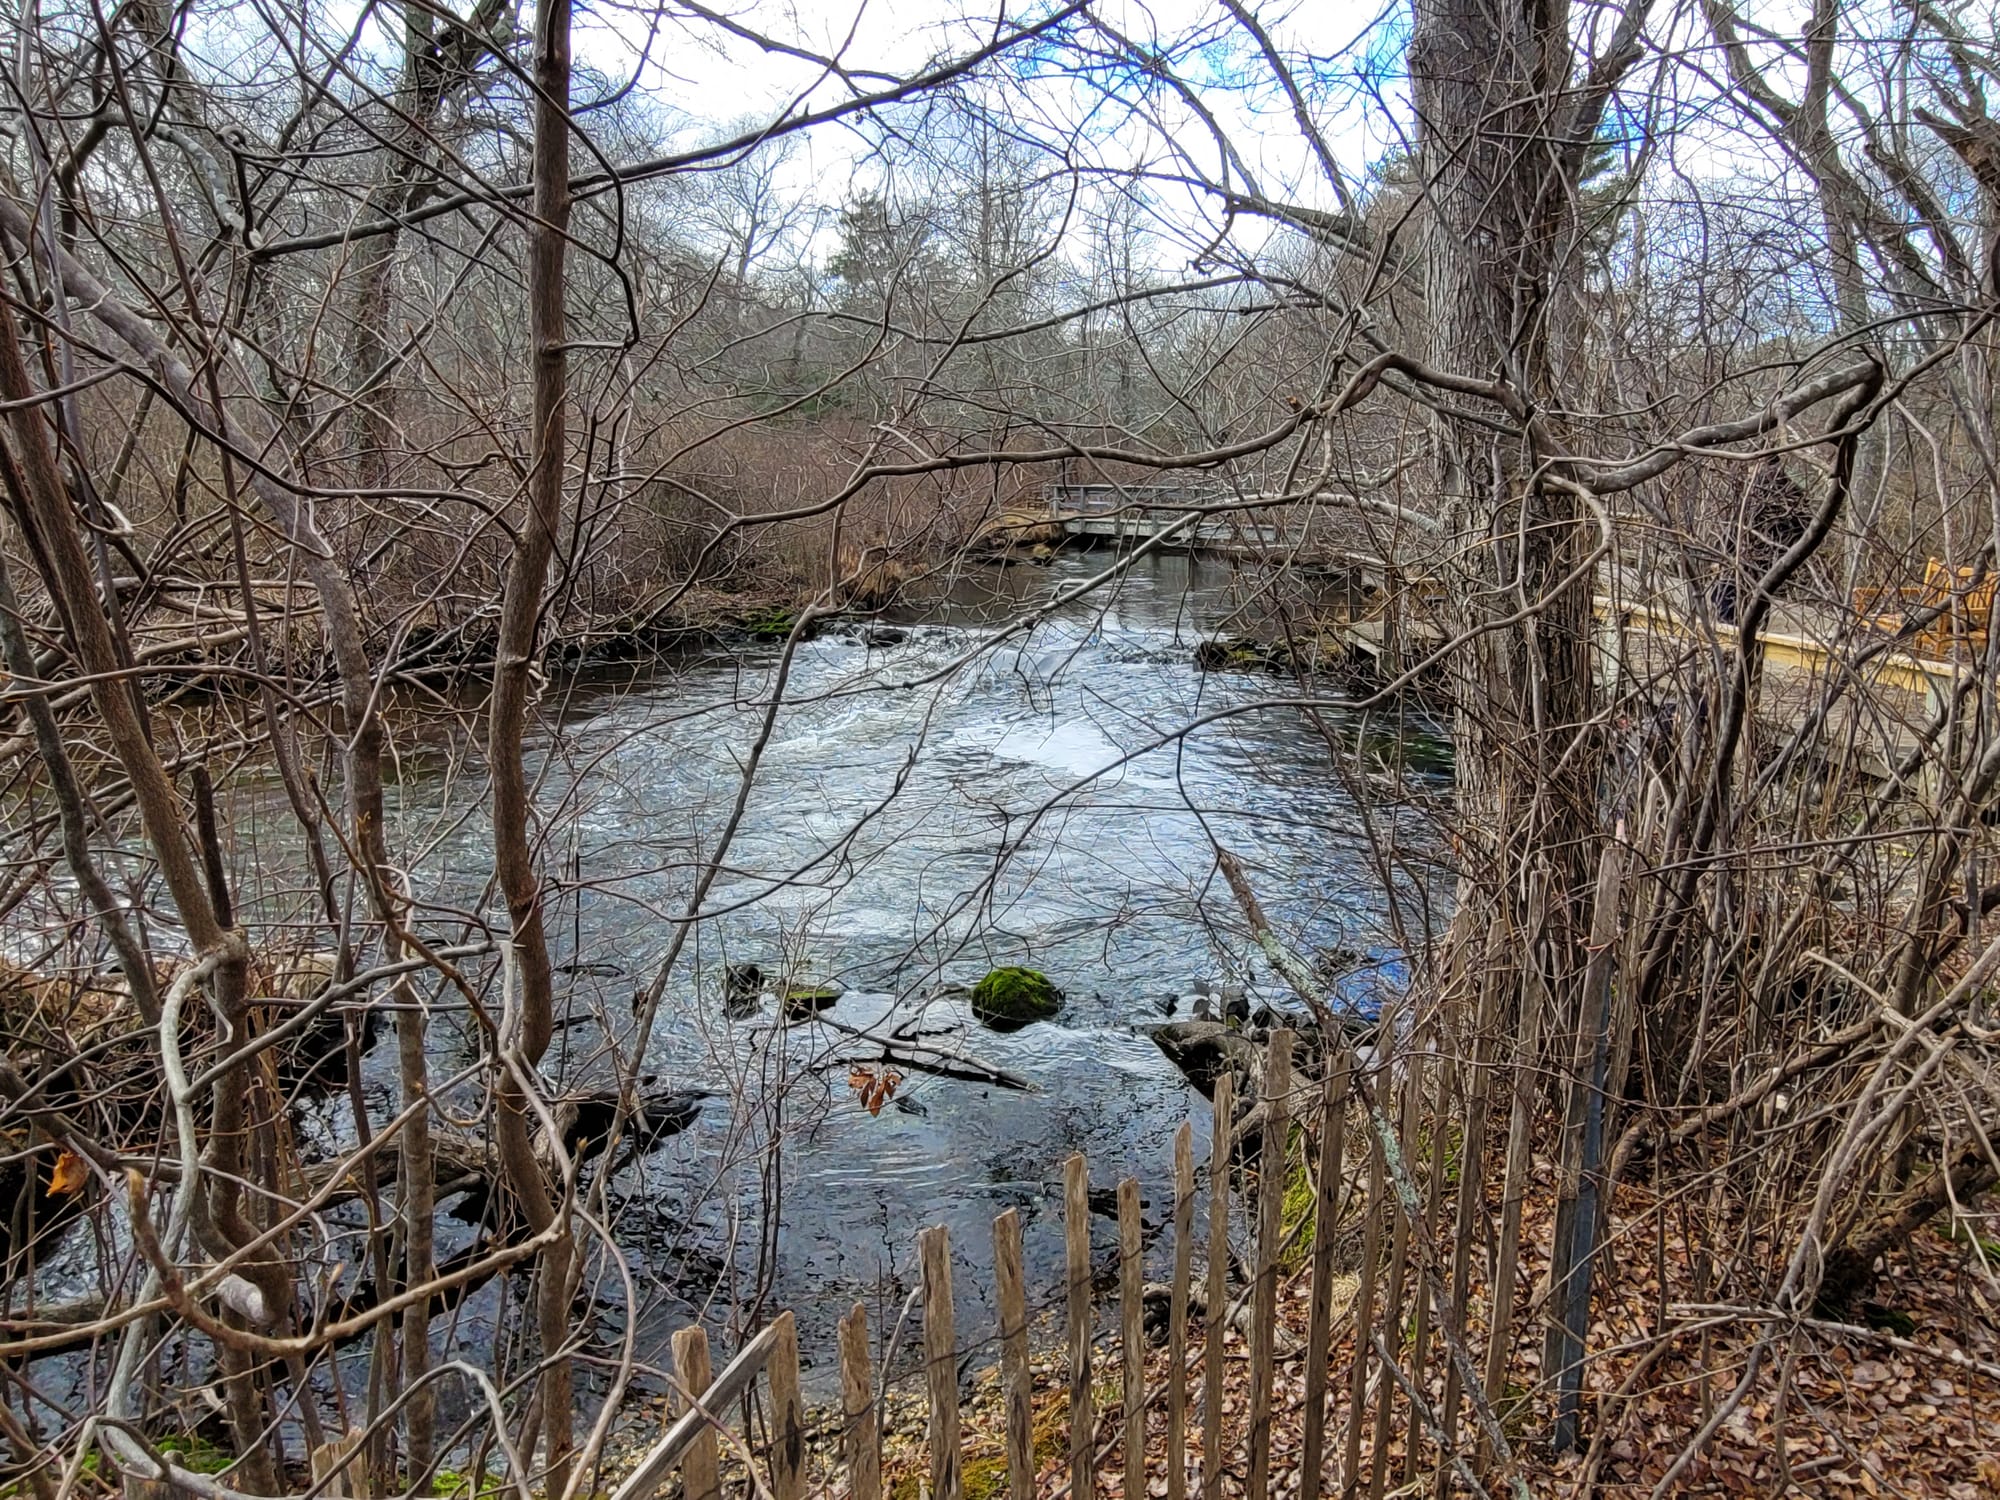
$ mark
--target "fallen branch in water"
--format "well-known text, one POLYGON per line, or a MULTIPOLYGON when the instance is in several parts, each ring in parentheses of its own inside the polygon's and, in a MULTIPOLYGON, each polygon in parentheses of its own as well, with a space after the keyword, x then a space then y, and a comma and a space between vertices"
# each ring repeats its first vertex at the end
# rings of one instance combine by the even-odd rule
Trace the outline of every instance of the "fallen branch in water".
POLYGON ((984 1083, 1020 1092, 1034 1092, 1034 1084, 1021 1076, 965 1056, 918 1044, 887 1039, 819 1014, 812 1022, 881 1049, 881 1057, 867 1060, 885 1062, 931 1075, 969 1082, 984 1083))

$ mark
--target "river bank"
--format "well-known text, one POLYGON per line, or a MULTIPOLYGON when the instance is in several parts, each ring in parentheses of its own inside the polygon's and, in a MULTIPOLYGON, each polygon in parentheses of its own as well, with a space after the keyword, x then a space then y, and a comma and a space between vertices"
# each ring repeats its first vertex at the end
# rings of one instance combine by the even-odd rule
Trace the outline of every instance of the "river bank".
MULTIPOLYGON (((1740 1383, 1751 1347, 1768 1331, 1756 1309, 1717 1307, 1702 1287, 1710 1246, 1671 1228, 1612 1241, 1595 1326, 1608 1351, 1592 1364, 1583 1445, 1559 1454, 1547 1445, 1554 1408, 1537 1382, 1542 1350, 1529 1338, 1511 1351, 1505 1387, 1489 1394, 1511 1461, 1497 1465, 1491 1442, 1476 1442, 1477 1413, 1460 1407, 1461 1455, 1500 1494, 1510 1473, 1533 1495, 1558 1500, 1652 1492, 1688 1436, 1714 1423, 1707 1449, 1674 1479, 1669 1493, 1776 1494, 1976 1500, 2000 1491, 2000 1310, 1977 1293, 1976 1246, 1924 1227, 1881 1259, 1851 1317, 1830 1310, 1801 1322, 1790 1356, 1740 1383)), ((1388 1387, 1376 1360, 1356 1433, 1348 1434, 1358 1275, 1351 1257, 1336 1257, 1329 1291, 1328 1420, 1321 1494, 1368 1488, 1379 1466, 1385 1493, 1428 1494, 1465 1478, 1443 1474, 1434 1436, 1448 1373, 1442 1353, 1414 1363, 1407 1346, 1394 1352, 1415 1375, 1424 1410, 1412 1413, 1406 1387, 1388 1387)), ((1205 1364, 1218 1349, 1223 1364, 1221 1494, 1244 1496, 1247 1429, 1253 1398, 1247 1317, 1232 1317, 1216 1343, 1196 1297, 1188 1332, 1186 1494, 1202 1492, 1205 1364)), ((1276 1378, 1271 1385, 1273 1495, 1299 1491, 1311 1274, 1297 1256, 1285 1262, 1276 1300, 1276 1378)), ((994 1500, 1008 1493, 1006 1419, 993 1346, 977 1328, 960 1334, 960 1450, 964 1500, 994 1500)), ((1053 1317, 1031 1324, 1032 1440, 1036 1494, 1055 1492, 1069 1477, 1068 1362, 1053 1317)), ((884 1494, 902 1500, 929 1493, 927 1409, 915 1378, 888 1382, 881 1407, 884 1494)), ((1113 1310, 1101 1306, 1093 1356, 1098 1494, 1125 1500, 1120 1347, 1113 1310)), ((1163 1321, 1147 1321, 1147 1495, 1156 1500, 1167 1491, 1166 1389, 1172 1380, 1163 1321)), ((1539 1163, 1523 1206, 1522 1284, 1543 1296, 1556 1210, 1555 1171, 1539 1163)), ((844 1413, 823 1401, 808 1408, 807 1474, 816 1492, 840 1492, 844 1413)), ((621 1422, 604 1478, 611 1485, 671 1418, 671 1402, 634 1402, 621 1422)), ((1620 1187, 1614 1211, 1621 1222, 1643 1224, 1669 1209, 1678 1190, 1668 1181, 1620 1187)), ((1475 1254, 1468 1279, 1474 1308, 1485 1303, 1485 1261, 1475 1254)), ((1475 1320, 1464 1332, 1483 1368, 1487 1330, 1475 1320)), ((1718 1206, 1733 1220, 1753 1209, 1729 1194, 1718 1206)), ((1414 1285, 1405 1291, 1404 1337, 1416 1316, 1414 1285)), ((1484 1177, 1497 1185, 1503 1163, 1496 1149, 1484 1177)), ((900 1327, 906 1342, 922 1341, 918 1318, 900 1327)), ((1193 1276, 1197 1292, 1206 1277, 1199 1251, 1193 1276)), ((1232 1279, 1232 1307, 1245 1290, 1232 1279)))

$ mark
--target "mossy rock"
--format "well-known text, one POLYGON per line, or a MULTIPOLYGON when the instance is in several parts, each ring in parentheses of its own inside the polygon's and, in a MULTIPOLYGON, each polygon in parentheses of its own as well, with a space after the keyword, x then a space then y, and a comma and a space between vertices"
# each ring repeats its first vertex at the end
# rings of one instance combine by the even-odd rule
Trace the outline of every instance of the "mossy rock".
MULTIPOLYGON (((790 636, 799 622, 799 611, 795 608, 774 605, 762 608, 745 615, 739 621, 740 628, 755 642, 780 643, 790 636)), ((809 639, 819 633, 821 626, 816 618, 801 633, 801 640, 809 639)))
POLYGON ((1019 966, 1009 966, 992 970, 971 991, 972 1007, 977 1020, 995 1031, 1013 1031, 1036 1021, 1050 1019, 1060 1012, 1063 994, 1041 971, 1019 966))
POLYGON ((749 634, 760 640, 780 640, 789 635, 795 619, 786 611, 773 611, 768 614, 752 618, 745 627, 749 634))

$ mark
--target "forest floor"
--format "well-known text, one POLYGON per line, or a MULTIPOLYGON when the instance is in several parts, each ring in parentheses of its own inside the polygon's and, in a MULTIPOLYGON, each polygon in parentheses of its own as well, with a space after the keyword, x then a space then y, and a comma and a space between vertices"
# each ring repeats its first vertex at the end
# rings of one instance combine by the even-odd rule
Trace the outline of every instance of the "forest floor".
MULTIPOLYGON (((1728 1308, 1699 1288, 1777 1281, 1793 1242, 1745 1228, 1750 1216, 1736 1215, 1729 1246, 1685 1232, 1698 1216, 1644 1186, 1622 1187, 1594 1313, 1580 1447, 1559 1455, 1549 1449, 1550 1403, 1521 1395, 1540 1365, 1539 1317, 1516 1317, 1522 1329, 1499 1419, 1527 1495, 1562 1500, 1591 1496, 1746 1495, 1982 1500, 2000 1495, 2000 1287, 1981 1257, 2000 1259, 2000 1246, 1927 1226, 1885 1259, 1857 1314, 1875 1327, 1812 1317, 1782 1330, 1747 1308, 1728 1308), (1701 1453, 1659 1487, 1688 1442, 1708 1425, 1715 1429, 1701 1453), (1755 1373, 1742 1377, 1761 1338, 1755 1373)), ((1382 1419, 1379 1361, 1361 1424, 1355 1495, 1478 1494, 1461 1476, 1442 1488, 1438 1446, 1427 1437, 1410 1456, 1411 1406, 1399 1390, 1382 1419), (1378 1419, 1385 1434, 1383 1483, 1372 1487, 1378 1419)), ((1272 1427, 1272 1494, 1281 1498, 1299 1492, 1310 1272, 1301 1266, 1281 1280, 1272 1427)), ((1067 1365, 1057 1325, 1046 1318, 1032 1330, 1037 1496, 1068 1489, 1067 1365)), ((999 1500, 1008 1493, 1003 1399, 996 1367, 975 1370, 959 1414, 965 1500, 999 1500)), ((884 1410, 884 1492, 894 1500, 927 1500, 929 1467, 921 1378, 892 1383, 884 1410)), ((1341 1316, 1357 1287, 1352 1273, 1336 1276, 1322 1496, 1342 1496, 1354 1329, 1341 1316)), ((1222 1495, 1244 1496, 1251 1370, 1241 1317, 1225 1331, 1222 1495)), ((1097 1342, 1092 1385, 1098 1437, 1097 1496, 1124 1500, 1119 1351, 1115 1332, 1097 1342)), ((1169 1375, 1164 1328, 1148 1331, 1147 1496, 1159 1500, 1168 1493, 1165 1396, 1169 1375)), ((1545 1271, 1554 1215, 1554 1169, 1540 1160, 1523 1227, 1522 1298, 1532 1298, 1545 1271)), ((814 1493, 844 1493, 837 1408, 809 1412, 809 1467, 814 1493)), ((1187 1394, 1187 1495, 1201 1495, 1203 1322, 1190 1316, 1187 1394)), ((1435 1338, 1421 1378, 1429 1412, 1439 1411, 1445 1374, 1435 1338)), ((1479 1450, 1472 1411, 1461 1403, 1459 1450, 1471 1462, 1479 1450)), ((1476 1320, 1468 1335, 1474 1358, 1483 1363, 1486 1336, 1476 1320)), ((1480 1477, 1496 1497, 1511 1487, 1491 1466, 1480 1477)), ((1473 1271, 1471 1307, 1483 1306, 1481 1271, 1473 1271)), ((1100 1325, 1116 1319, 1100 1300, 1100 1325)), ((1414 1304, 1404 1301, 1406 1336, 1414 1304)))
MULTIPOLYGON (((1691 1438, 1712 1422, 1712 1440, 1660 1493, 1678 1495, 1904 1496, 1967 1500, 2000 1495, 2000 1286, 1979 1258, 2000 1249, 1926 1228, 1886 1260, 1861 1315, 1879 1327, 1812 1319, 1789 1331, 1696 1293, 1730 1249, 1739 1259, 1719 1284, 1778 1278, 1792 1244, 1751 1232, 1730 1248, 1689 1239, 1676 1204, 1660 1215, 1650 1189, 1623 1188, 1588 1345, 1593 1349, 1579 1450, 1555 1455, 1546 1441, 1552 1412, 1544 1401, 1521 1402, 1498 1414, 1528 1493, 1536 1497, 1651 1495, 1691 1438), (1749 1382, 1742 1379, 1759 1338, 1767 1339, 1749 1382)), ((1301 1269, 1282 1284, 1272 1427, 1273 1494, 1298 1493, 1310 1273, 1301 1269)), ((1411 1408, 1399 1391, 1388 1408, 1385 1482, 1371 1490, 1379 1385, 1364 1409, 1358 1469, 1362 1494, 1474 1494, 1461 1478, 1440 1491, 1438 1447, 1428 1439, 1410 1456, 1411 1408)), ((978 1374, 962 1417, 966 1500, 991 1500, 1006 1493, 1003 1410, 996 1371, 978 1374)), ((1067 1477, 1066 1359, 1053 1351, 1034 1362, 1037 1494, 1052 1495, 1067 1477)), ((1243 1495, 1250 1364, 1243 1335, 1232 1325, 1225 1334, 1223 1494, 1243 1495)), ((1351 1275, 1337 1280, 1323 1495, 1341 1495, 1353 1334, 1337 1317, 1356 1285, 1351 1275)), ((1100 1343, 1094 1390, 1099 1419, 1098 1494, 1123 1500, 1123 1452, 1113 1441, 1121 1412, 1116 1339, 1100 1343)), ((884 1487, 901 1500, 916 1500, 927 1465, 920 1402, 891 1408, 884 1487)), ((1546 1266, 1554 1212, 1553 1170, 1544 1166, 1524 1224, 1523 1296, 1530 1296, 1546 1266)), ((1190 1319, 1188 1494, 1200 1494, 1202 1324, 1190 1319)), ((1148 1496, 1168 1493, 1164 1399, 1155 1399, 1148 1420, 1148 1496)), ((1146 1358, 1148 1391, 1163 1391, 1169 1375, 1163 1330, 1146 1358)), ((1439 1411, 1444 1375, 1435 1339, 1422 1381, 1431 1412, 1439 1411)), ((1514 1378, 1531 1382, 1540 1360, 1539 1340, 1524 1337, 1515 1352, 1514 1378)), ((1462 1410, 1460 1448, 1472 1456, 1473 1417, 1462 1410)), ((1484 1330, 1469 1329, 1475 1359, 1483 1359, 1484 1330)), ((1496 1471, 1487 1475, 1492 1494, 1508 1489, 1496 1471)), ((1482 1305, 1475 1271, 1472 1306, 1482 1305)))

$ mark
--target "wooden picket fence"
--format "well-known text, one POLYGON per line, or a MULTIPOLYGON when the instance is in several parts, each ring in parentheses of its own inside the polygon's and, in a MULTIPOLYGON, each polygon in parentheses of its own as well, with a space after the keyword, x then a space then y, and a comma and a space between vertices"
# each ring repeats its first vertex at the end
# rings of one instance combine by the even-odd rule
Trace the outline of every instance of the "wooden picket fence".
MULTIPOLYGON (((1067 1465, 1038 1489, 1021 1220, 1011 1207, 993 1221, 993 1243, 1008 1500, 1093 1496, 1101 1464, 1122 1446, 1124 1497, 1146 1496, 1151 1471, 1162 1470, 1166 1500, 1220 1499, 1226 1472, 1231 1494, 1262 1500, 1271 1494, 1280 1279, 1285 1188, 1300 1094, 1319 1106, 1311 1239, 1302 1273, 1311 1277, 1302 1410, 1284 1448, 1299 1461, 1298 1500, 1413 1492, 1429 1455, 1441 1495, 1455 1474, 1471 1494, 1505 1442, 1484 1406, 1482 1435, 1463 1435, 1468 1266, 1488 1096, 1485 1070, 1445 1061, 1426 1093, 1424 1044, 1408 1046, 1393 1073, 1378 1069, 1369 1102, 1381 1122, 1390 1090, 1398 1094, 1394 1129, 1347 1130, 1356 1058, 1342 1047, 1317 1077, 1294 1082, 1291 1033, 1276 1032, 1267 1049, 1259 1108, 1238 1122, 1230 1077, 1216 1084, 1206 1232, 1206 1282, 1200 1302, 1214 1348, 1248 1305, 1248 1417, 1225 1432, 1223 1360, 1200 1357, 1199 1406, 1192 1400, 1189 1337, 1196 1187, 1191 1127, 1184 1123, 1173 1138, 1172 1262, 1164 1381, 1146 1387, 1141 1199, 1135 1178, 1117 1184, 1119 1407, 1099 1417, 1088 1166, 1081 1154, 1065 1162, 1067 1465), (1230 1167, 1235 1145, 1249 1131, 1261 1132, 1247 1286, 1230 1302, 1230 1167), (1413 1202, 1424 1227, 1449 1225, 1449 1268, 1448 1330, 1438 1328, 1413 1255, 1413 1202), (1453 1202, 1446 1199, 1446 1129, 1430 1128, 1421 1202, 1404 1163, 1419 1150, 1421 1124, 1450 1118, 1462 1127, 1453 1202), (1334 1308, 1336 1241, 1359 1214, 1361 1252, 1344 1307, 1334 1308), (1190 1423, 1199 1412, 1201 1473, 1188 1473, 1190 1423), (1332 1365, 1337 1333, 1353 1335, 1341 1381, 1332 1365), (1164 1403, 1164 1432, 1148 1426, 1148 1412, 1164 1403)), ((724 1441, 740 1461, 755 1460, 770 1500, 799 1500, 813 1487, 863 1500, 883 1497, 882 1418, 863 1304, 840 1321, 841 1474, 809 1476, 793 1315, 781 1314, 712 1379, 705 1333, 685 1327, 672 1341, 683 1412, 614 1493, 613 1500, 649 1500, 679 1470, 685 1500, 714 1500, 721 1492, 719 1456, 724 1441), (730 1409, 746 1409, 762 1373, 770 1401, 756 1437, 727 1435, 730 1409)), ((937 1225, 919 1234, 930 1498, 963 1500, 959 1361, 947 1228, 937 1225)), ((1510 1327, 1519 1208, 1503 1218, 1503 1271, 1488 1290, 1489 1327, 1510 1327)), ((1482 1383, 1497 1389, 1512 1340, 1493 1341, 1482 1383)))

